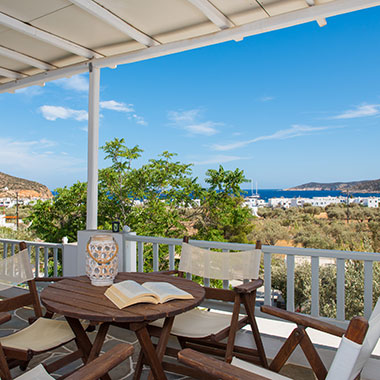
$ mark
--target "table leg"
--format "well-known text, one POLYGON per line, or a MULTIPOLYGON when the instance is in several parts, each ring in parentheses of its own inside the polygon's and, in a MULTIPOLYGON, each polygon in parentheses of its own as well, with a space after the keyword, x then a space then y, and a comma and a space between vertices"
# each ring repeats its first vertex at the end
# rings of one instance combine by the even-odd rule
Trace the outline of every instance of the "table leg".
MULTIPOLYGON (((174 321, 174 317, 167 317, 164 322, 156 349, 157 356, 160 363, 162 363, 162 360, 164 356, 172 327, 174 321)), ((148 376, 148 380, 153 380, 153 374, 151 370, 148 376)))
POLYGON ((166 376, 163 370, 161 363, 161 359, 158 355, 158 351, 156 352, 149 333, 147 329, 146 324, 138 324, 130 329, 134 330, 139 341, 141 349, 143 352, 145 358, 150 366, 153 375, 156 380, 166 380, 166 376))
MULTIPOLYGON (((104 342, 107 333, 110 325, 109 323, 102 323, 99 328, 98 332, 94 341, 94 344, 92 344, 79 320, 74 318, 65 317, 75 335, 78 346, 84 354, 83 360, 84 364, 86 364, 95 359, 99 354, 104 342)), ((100 378, 103 380, 112 380, 107 373, 100 378)))

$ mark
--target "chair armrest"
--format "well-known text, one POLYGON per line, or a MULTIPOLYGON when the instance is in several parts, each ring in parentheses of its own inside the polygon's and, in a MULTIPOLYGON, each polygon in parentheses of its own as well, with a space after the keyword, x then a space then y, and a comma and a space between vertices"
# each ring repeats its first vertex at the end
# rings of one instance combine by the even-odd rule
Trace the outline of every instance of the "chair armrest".
POLYGON ((10 320, 12 316, 10 316, 12 315, 6 312, 1 312, 0 315, 0 325, 10 320))
POLYGON ((274 316, 297 324, 306 327, 308 327, 340 337, 345 334, 346 330, 326 322, 318 320, 314 318, 296 313, 284 310, 273 306, 264 305, 259 309, 263 312, 274 316))
POLYGON ((234 287, 234 291, 238 293, 248 293, 252 292, 256 290, 263 285, 263 280, 261 279, 257 279, 234 287))
POLYGON ((189 366, 198 370, 212 378, 216 378, 224 380, 269 380, 268 378, 258 375, 209 356, 203 354, 188 348, 186 348, 178 353, 178 357, 179 361, 189 366))
POLYGON ((87 364, 83 367, 76 371, 66 378, 68 380, 95 380, 101 377, 123 361, 133 353, 134 349, 132 345, 128 344, 121 343, 111 349, 104 354, 87 364))

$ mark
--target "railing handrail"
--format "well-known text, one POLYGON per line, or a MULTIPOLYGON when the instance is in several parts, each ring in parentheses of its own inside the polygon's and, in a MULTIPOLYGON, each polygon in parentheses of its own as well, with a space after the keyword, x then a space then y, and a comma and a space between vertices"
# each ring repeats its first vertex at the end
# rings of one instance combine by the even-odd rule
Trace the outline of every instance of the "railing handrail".
MULTIPOLYGON (((368 261, 380 261, 380 253, 372 252, 348 251, 324 249, 305 248, 297 247, 286 247, 280 246, 262 245, 262 252, 267 253, 280 254, 298 256, 321 257, 336 258, 368 261)), ((192 245, 207 248, 221 249, 238 250, 245 250, 252 249, 254 244, 207 241, 199 240, 188 240, 192 245)), ((126 234, 125 239, 129 241, 160 244, 175 245, 182 245, 182 239, 174 238, 154 237, 138 235, 132 235, 126 234)))
POLYGON ((13 244, 17 244, 21 242, 25 242, 27 245, 43 247, 56 248, 63 248, 63 244, 61 243, 51 243, 43 242, 29 241, 17 239, 10 239, 0 238, 0 242, 3 243, 13 244))

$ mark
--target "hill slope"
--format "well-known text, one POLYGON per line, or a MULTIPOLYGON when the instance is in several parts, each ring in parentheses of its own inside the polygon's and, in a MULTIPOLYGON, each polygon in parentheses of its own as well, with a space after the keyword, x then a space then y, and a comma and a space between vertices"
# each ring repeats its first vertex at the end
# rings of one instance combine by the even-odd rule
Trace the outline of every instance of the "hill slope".
POLYGON ((369 193, 373 192, 376 193, 380 192, 380 179, 376 180, 370 180, 347 182, 321 183, 316 182, 312 182, 290 188, 284 190, 292 190, 303 191, 309 190, 316 191, 320 190, 335 191, 343 191, 358 192, 369 193))
POLYGON ((47 199, 52 198, 52 194, 46 186, 39 183, 16 177, 0 172, 0 196, 4 197, 9 196, 14 197, 16 192, 19 192, 19 197, 23 198, 27 198, 38 197, 47 199), (7 188, 8 190, 3 189, 7 188))

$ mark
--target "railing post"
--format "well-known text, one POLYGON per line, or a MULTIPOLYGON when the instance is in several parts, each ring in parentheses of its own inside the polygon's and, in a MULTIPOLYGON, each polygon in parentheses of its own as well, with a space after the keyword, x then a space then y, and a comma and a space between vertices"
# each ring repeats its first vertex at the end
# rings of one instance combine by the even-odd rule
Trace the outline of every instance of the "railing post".
POLYGON ((136 241, 131 241, 126 239, 125 237, 127 236, 136 235, 136 232, 132 232, 129 226, 124 226, 123 231, 123 271, 130 272, 136 272, 136 263, 137 259, 136 250, 136 241))

